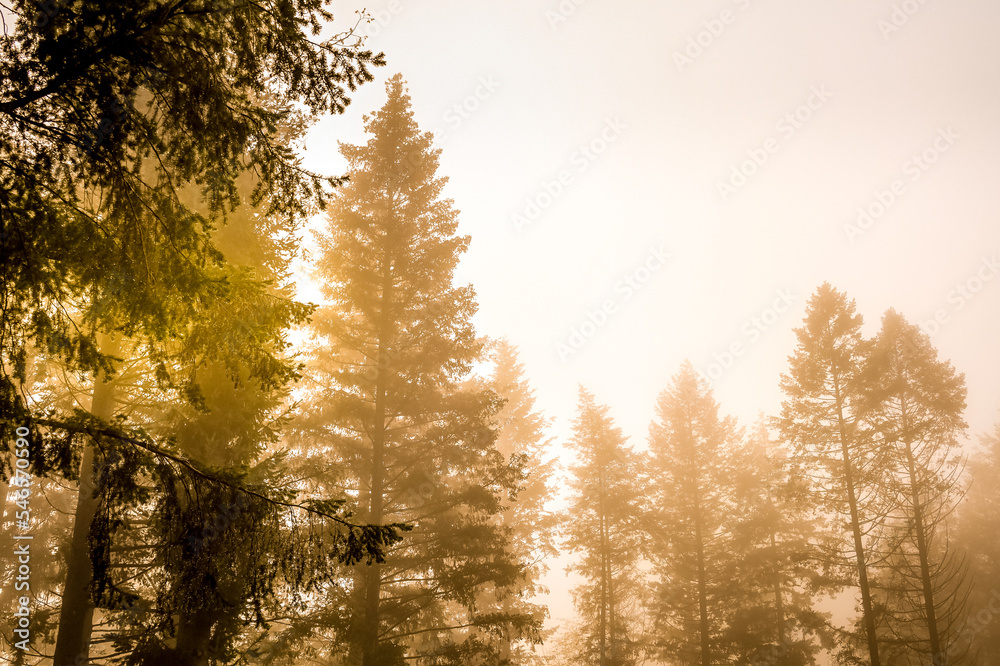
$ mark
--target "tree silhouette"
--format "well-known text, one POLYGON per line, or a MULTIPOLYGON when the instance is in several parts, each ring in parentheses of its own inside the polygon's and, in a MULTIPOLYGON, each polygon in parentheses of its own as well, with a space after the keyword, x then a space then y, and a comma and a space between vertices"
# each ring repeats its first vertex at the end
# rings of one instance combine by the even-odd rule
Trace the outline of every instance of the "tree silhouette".
POLYGON ((957 438, 964 430, 965 391, 964 376, 957 374, 948 362, 940 361, 928 337, 892 309, 883 316, 881 328, 873 343, 869 365, 865 373, 859 411, 871 425, 882 448, 889 454, 891 467, 885 478, 895 496, 895 523, 900 533, 894 556, 890 560, 891 627, 898 641, 937 665, 949 663, 948 652, 958 621, 963 617, 962 564, 947 543, 947 520, 959 497, 963 458, 957 438))
POLYGON ((829 591, 831 581, 825 572, 819 546, 821 517, 810 494, 806 473, 784 443, 774 440, 763 420, 757 423, 741 446, 732 451, 732 490, 736 517, 732 526, 729 550, 732 556, 724 642, 738 663, 767 663, 775 666, 813 663, 821 645, 829 646, 828 618, 812 608, 817 592, 829 591))
POLYGON ((685 362, 656 402, 656 418, 650 426, 649 444, 653 462, 651 487, 654 493, 652 516, 652 560, 658 584, 654 606, 658 651, 664 659, 708 665, 721 663, 727 650, 722 644, 722 633, 727 611, 727 595, 735 597, 726 587, 726 574, 732 570, 729 552, 730 531, 734 522, 731 455, 740 435, 732 417, 722 417, 710 390, 689 362, 685 362))
POLYGON ((891 509, 882 491, 881 478, 887 469, 884 453, 878 449, 870 430, 859 416, 860 374, 866 360, 867 348, 860 331, 862 319, 855 311, 855 304, 825 282, 809 300, 804 324, 796 330, 798 346, 789 360, 789 372, 782 376, 781 387, 786 397, 782 405, 780 424, 783 437, 792 444, 804 464, 824 471, 812 477, 820 506, 831 513, 844 516, 849 534, 849 548, 853 555, 853 573, 860 590, 864 633, 871 666, 879 666, 879 645, 869 568, 873 562, 881 561, 885 554, 876 552, 876 540, 891 509))
POLYGON ((318 385, 304 429, 312 429, 312 450, 324 450, 342 466, 337 480, 355 498, 358 515, 373 524, 403 520, 414 528, 400 544, 353 578, 351 596, 340 600, 353 664, 399 664, 405 658, 428 654, 463 664, 486 647, 470 632, 468 640, 457 640, 455 630, 475 628, 518 633, 534 631, 534 618, 475 610, 475 598, 487 587, 503 590, 517 584, 524 570, 507 549, 503 526, 495 519, 523 471, 497 451, 492 423, 500 406, 495 394, 467 381, 473 363, 482 357, 483 345, 476 337, 470 318, 477 308, 472 288, 452 286, 453 272, 470 239, 457 235, 457 212, 440 193, 447 179, 436 175, 439 151, 432 149, 430 134, 419 132, 401 76, 388 81, 386 105, 366 118, 367 144, 340 146, 353 174, 331 205, 329 232, 321 238, 322 253, 317 266, 330 305, 320 310, 313 326, 321 341, 314 354, 312 376, 318 385))
MULTIPOLYGON (((558 518, 546 508, 555 493, 554 481, 555 461, 547 457, 547 443, 545 432, 548 422, 536 409, 534 393, 528 382, 516 348, 504 338, 492 344, 491 356, 494 366, 488 381, 490 388, 504 403, 496 418, 498 430, 497 449, 511 465, 523 469, 523 478, 519 481, 516 493, 505 493, 499 521, 509 532, 507 547, 518 561, 525 564, 525 577, 516 590, 500 598, 492 593, 480 602, 508 613, 528 614, 540 621, 547 615, 547 609, 531 599, 546 590, 538 580, 548 569, 546 560, 558 554, 556 543, 558 518)), ((498 657, 523 666, 537 659, 530 641, 512 642, 508 636, 501 636, 498 657)))
POLYGON ((628 448, 621 430, 614 425, 606 407, 597 404, 591 394, 581 387, 571 445, 579 461, 571 467, 572 478, 569 484, 574 493, 565 527, 565 544, 571 551, 582 553, 582 559, 571 567, 585 578, 585 583, 574 590, 574 603, 584 623, 579 629, 575 653, 581 663, 603 666, 625 666, 639 663, 644 636, 638 635, 638 615, 642 610, 642 576, 638 567, 642 535, 640 520, 643 510, 639 457, 628 448))

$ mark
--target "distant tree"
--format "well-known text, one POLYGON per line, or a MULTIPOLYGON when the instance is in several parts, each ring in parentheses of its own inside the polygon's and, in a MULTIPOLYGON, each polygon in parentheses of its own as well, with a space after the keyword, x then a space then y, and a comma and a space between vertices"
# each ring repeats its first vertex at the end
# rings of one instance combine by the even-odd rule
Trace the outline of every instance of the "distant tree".
MULTIPOLYGON (((526 563, 525 578, 516 588, 500 599, 493 594, 482 603, 492 604, 505 613, 516 612, 533 615, 540 623, 547 614, 547 608, 531 599, 546 590, 538 580, 548 570, 547 561, 558 553, 556 546, 558 518, 546 508, 555 493, 554 481, 555 461, 546 457, 546 428, 549 421, 536 409, 534 393, 524 375, 524 368, 518 357, 517 348, 504 338, 493 343, 491 354, 493 369, 487 385, 504 403, 496 418, 498 430, 497 449, 512 466, 524 470, 515 493, 504 493, 499 521, 509 532, 507 547, 518 562, 526 563)), ((499 658, 523 666, 536 660, 535 647, 525 640, 514 642, 504 635, 500 640, 499 658)))
POLYGON ((843 563, 860 588, 863 632, 871 666, 880 666, 876 612, 869 572, 872 563, 881 561, 885 554, 878 550, 877 538, 891 509, 881 489, 884 475, 889 472, 884 451, 880 451, 870 430, 858 414, 858 403, 861 395, 860 374, 867 357, 867 346, 861 334, 862 317, 856 313, 854 302, 825 282, 809 300, 804 324, 796 330, 798 346, 789 360, 789 371, 780 379, 784 395, 780 423, 783 438, 791 444, 803 464, 813 469, 814 490, 823 509, 844 518, 848 541, 844 549, 854 556, 843 563))
POLYGON ((969 458, 968 469, 971 484, 965 499, 958 508, 958 545, 968 557, 971 591, 967 600, 965 621, 956 630, 955 635, 960 649, 966 648, 984 666, 1000 666, 1000 550, 1000 541, 996 538, 1000 531, 1000 422, 992 432, 981 437, 981 448, 969 458))
POLYGON ((735 598, 727 577, 733 570, 730 531, 735 519, 734 507, 732 453, 741 436, 732 417, 721 417, 711 391, 689 362, 685 362, 656 402, 656 419, 650 424, 649 445, 651 456, 651 555, 657 582, 654 602, 656 649, 663 660, 708 666, 727 660, 727 649, 722 643, 726 617, 735 598))
POLYGON ((954 663, 958 650, 949 651, 956 634, 957 623, 964 618, 962 563, 948 542, 948 519, 961 495, 960 480, 964 460, 958 439, 964 430, 965 380, 948 362, 940 360, 928 336, 891 309, 883 317, 863 380, 859 412, 872 426, 881 449, 891 457, 883 478, 895 496, 893 525, 899 533, 894 543, 897 550, 887 563, 891 571, 882 579, 889 596, 886 602, 889 628, 898 644, 936 665, 954 663))
POLYGON ((469 381, 473 364, 482 359, 483 349, 470 320, 477 307, 471 287, 453 286, 453 272, 470 239, 456 235, 458 220, 451 201, 440 197, 446 179, 437 175, 439 151, 432 148, 432 135, 418 131, 402 78, 397 74, 387 84, 388 99, 382 109, 366 117, 367 144, 340 146, 353 175, 332 203, 328 231, 321 239, 318 274, 329 302, 312 321, 318 339, 309 376, 316 382, 307 417, 301 424, 304 450, 336 462, 328 474, 317 474, 317 482, 342 485, 359 517, 371 523, 404 521, 414 528, 384 558, 343 581, 350 593, 331 596, 341 618, 310 618, 317 630, 332 629, 349 645, 349 663, 367 666, 401 664, 406 659, 436 659, 435 663, 473 663, 493 648, 479 639, 480 631, 529 636, 539 626, 534 617, 477 609, 475 601, 485 589, 514 590, 526 574, 507 547, 506 529, 498 519, 504 496, 513 491, 524 471, 497 451, 493 423, 500 405, 496 395, 469 381))
POLYGON ((641 662, 644 636, 640 632, 644 601, 640 558, 642 539, 640 520, 643 512, 640 457, 627 446, 626 439, 609 415, 607 407, 597 404, 593 395, 581 387, 579 391, 578 412, 573 425, 573 437, 570 443, 578 461, 571 468, 570 486, 573 495, 564 527, 565 545, 569 551, 581 554, 580 560, 569 568, 584 577, 584 582, 573 590, 574 603, 582 622, 574 633, 576 640, 573 663, 601 666, 630 666, 641 662))
POLYGON ((814 595, 829 589, 830 581, 824 571, 818 541, 822 533, 817 527, 822 518, 816 509, 804 471, 782 442, 773 440, 764 421, 759 421, 739 448, 732 452, 732 488, 735 513, 729 544, 732 572, 728 575, 731 593, 724 603, 726 619, 723 641, 736 663, 781 666, 813 664, 821 645, 830 646, 827 618, 813 608, 814 595))

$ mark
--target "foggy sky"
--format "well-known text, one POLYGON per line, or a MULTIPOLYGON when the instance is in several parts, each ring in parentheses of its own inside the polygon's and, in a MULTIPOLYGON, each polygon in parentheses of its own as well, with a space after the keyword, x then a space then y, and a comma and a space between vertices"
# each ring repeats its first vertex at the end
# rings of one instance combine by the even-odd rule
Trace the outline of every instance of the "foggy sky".
MULTIPOLYGON (((825 280, 855 299, 870 335, 889 306, 926 327, 941 354, 967 375, 970 435, 980 434, 1000 419, 1000 359, 996 343, 1000 322, 1000 165, 1000 40, 1000 4, 987 1, 849 0, 835 3, 746 0, 611 3, 598 0, 467 2, 379 0, 333 5, 340 30, 363 5, 377 20, 366 27, 371 48, 385 51, 389 65, 356 94, 347 114, 321 122, 309 137, 306 166, 334 175, 344 171, 335 142, 363 142, 362 116, 384 102, 384 80, 399 70, 408 82, 416 117, 443 150, 440 168, 472 244, 457 277, 478 290, 480 333, 507 337, 518 346, 541 410, 557 420, 551 434, 566 439, 580 382, 606 403, 635 446, 643 446, 655 399, 685 357, 712 379, 717 400, 743 423, 780 408, 779 382, 809 295, 825 280)), ((553 603, 556 617, 571 612, 565 598, 553 603)))

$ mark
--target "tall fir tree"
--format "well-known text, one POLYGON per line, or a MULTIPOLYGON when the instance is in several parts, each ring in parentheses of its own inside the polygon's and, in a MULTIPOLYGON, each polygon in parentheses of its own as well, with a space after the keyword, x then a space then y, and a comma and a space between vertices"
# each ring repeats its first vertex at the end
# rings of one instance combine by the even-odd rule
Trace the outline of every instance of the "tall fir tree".
POLYGON ((721 417, 711 390, 689 362, 685 362, 657 401, 655 419, 650 426, 649 446, 652 457, 652 479, 651 550, 654 570, 658 582, 653 606, 656 619, 656 648, 662 659, 707 666, 724 662, 728 651, 722 642, 729 594, 727 576, 732 570, 729 552, 734 515, 731 459, 740 435, 732 417, 721 417))
MULTIPOLYGON (((267 205, 253 206, 245 203, 230 213, 226 223, 213 234, 214 245, 239 272, 230 299, 207 311, 201 327, 176 352, 193 381, 186 399, 167 389, 157 404, 146 407, 145 428, 174 442, 180 454, 258 492, 285 499, 295 496, 278 457, 271 454, 285 419, 282 414, 291 382, 297 377, 286 339, 290 327, 302 323, 312 308, 293 300, 289 266, 297 254, 299 225, 293 217, 266 214, 267 205), (263 358, 241 352, 239 336, 249 332, 267 342, 285 372, 275 381, 256 380, 263 358), (206 340, 217 352, 206 356, 194 352, 193 338, 206 340)), ((161 575, 145 577, 146 586, 123 585, 128 594, 108 604, 116 629, 108 632, 123 657, 131 649, 130 664, 181 661, 195 666, 228 661, 252 624, 262 625, 268 615, 280 614, 278 597, 287 591, 284 563, 330 565, 320 557, 302 558, 302 533, 320 531, 293 515, 227 486, 176 477, 163 485, 148 507, 135 507, 136 512, 150 514, 152 529, 123 530, 116 540, 138 542, 159 552, 155 560, 134 558, 116 562, 117 568, 157 568, 161 575), (164 623, 163 616, 178 618, 164 623), (260 576, 262 565, 269 574, 260 576)), ((242 174, 238 183, 245 202, 258 181, 251 174, 242 174)), ((284 129, 289 144, 301 136, 304 127, 294 124, 284 129)), ((191 192, 193 209, 200 205, 191 192)), ((323 574, 319 569, 304 578, 323 574)))
POLYGON ((630 666, 641 663, 643 652, 642 617, 644 602, 640 557, 643 537, 640 520, 643 510, 641 458, 627 446, 626 438, 610 417, 607 407, 596 403, 593 395, 581 387, 579 391, 577 416, 573 424, 573 437, 570 443, 578 461, 570 469, 572 476, 569 483, 573 496, 564 528, 566 547, 572 552, 581 553, 581 558, 569 569, 583 576, 584 582, 573 591, 574 602, 582 623, 574 632, 576 640, 571 657, 577 663, 599 666, 630 666))
MULTIPOLYGON (((270 460, 258 465, 280 426, 279 403, 295 373, 295 362, 287 356, 285 335, 292 323, 302 320, 311 308, 293 301, 286 280, 294 249, 295 219, 265 214, 262 206, 240 206, 212 239, 229 263, 229 299, 208 303, 182 340, 164 344, 154 353, 134 337, 103 336, 117 359, 113 375, 96 383, 75 376, 50 355, 39 357, 34 365, 49 368, 50 378, 36 395, 63 413, 72 413, 74 400, 94 405, 88 417, 77 422, 84 432, 102 422, 114 427, 110 433, 84 445, 72 538, 62 551, 67 563, 56 654, 65 645, 82 645, 73 661, 87 658, 93 630, 95 644, 114 643, 119 660, 146 663, 178 656, 193 664, 224 658, 266 604, 281 605, 276 593, 303 588, 348 550, 343 541, 327 541, 327 555, 302 557, 311 549, 302 537, 318 528, 289 505, 296 495, 270 460), (294 581, 282 577, 306 559, 317 568, 294 581), (171 457, 150 456, 147 444, 171 457), (254 544, 254 549, 233 547, 242 540, 254 544), (137 458, 128 448, 138 446, 144 455, 137 458), (293 521, 303 529, 287 529, 293 521), (206 529, 215 535, 203 540, 206 529)), ((116 294, 100 292, 86 306, 99 310, 113 300, 116 294)), ((257 180, 246 174, 239 185, 247 196, 257 180)))
MULTIPOLYGON (((181 339, 198 344, 195 330, 207 307, 239 296, 240 276, 226 265, 211 238, 212 230, 239 201, 238 176, 250 170, 260 178, 249 199, 256 204, 269 197, 269 211, 303 217, 337 180, 305 172, 274 130, 293 114, 296 101, 313 114, 342 111, 356 85, 373 79, 368 68, 383 62, 343 33, 325 41, 314 38, 330 15, 323 1, 236 3, 223 7, 208 3, 166 3, 155 0, 133 3, 74 2, 42 7, 18 0, 10 5, 0 46, 0 182, 0 279, 4 290, 0 356, 0 438, 29 423, 32 437, 50 455, 33 459, 33 472, 79 480, 83 488, 94 487, 95 448, 115 444, 142 450, 127 438, 80 443, 114 415, 115 355, 121 336, 140 339, 167 369, 163 356, 181 339), (89 372, 96 382, 87 416, 33 412, 18 391, 32 347, 64 362, 70 371, 89 372), (208 212, 192 210, 180 195, 187 184, 197 188, 208 212), (279 97, 292 103, 274 106, 267 103, 279 97)), ((61 666, 86 658, 91 609, 88 552, 97 499, 85 492, 78 499, 54 659, 61 666)), ((270 368, 251 367, 258 380, 274 379, 270 339, 246 335, 242 348, 270 368)), ((239 326, 230 328, 230 342, 240 335, 239 326)))
MULTIPOLYGON (((825 282, 809 300, 804 323, 796 332, 798 343, 794 354, 789 357, 789 371, 780 379, 784 395, 780 423, 782 435, 794 448, 797 457, 813 470, 814 490, 823 509, 844 519, 846 543, 842 550, 852 554, 841 562, 848 577, 860 589, 862 634, 871 666, 880 666, 876 611, 869 568, 884 558, 878 539, 891 508, 881 487, 887 464, 885 453, 879 450, 870 429, 858 415, 861 375, 869 349, 861 334, 862 317, 856 313, 855 303, 825 282)), ((838 550, 830 554, 836 559, 838 550)))
POLYGON ((958 622, 964 617, 963 563, 948 543, 949 519, 961 494, 960 482, 964 459, 958 438, 964 432, 965 380, 948 362, 939 360, 929 337, 895 311, 890 309, 883 317, 863 379, 859 411, 871 425, 881 448, 891 456, 886 478, 895 499, 894 526, 899 532, 884 583, 887 589, 886 612, 891 637, 908 653, 937 666, 954 663, 961 653, 951 649, 958 622))
POLYGON ((1000 422, 992 432, 981 435, 979 449, 971 456, 968 464, 969 482, 966 498, 958 508, 957 544, 968 559, 972 586, 966 604, 967 613, 961 626, 956 629, 957 650, 966 650, 984 666, 1000 666, 1000 550, 1000 540, 996 539, 1000 531, 1000 422))
POLYGON ((476 599, 484 589, 506 590, 520 583, 525 569, 506 548, 505 528, 497 520, 504 494, 513 489, 521 472, 497 451, 492 422, 500 406, 496 395, 468 381, 473 364, 482 358, 483 344, 476 336, 470 319, 477 308, 472 287, 453 285, 453 273, 470 239, 457 234, 458 215, 451 200, 440 197, 447 179, 437 175, 439 151, 433 148, 431 134, 419 132, 402 78, 398 74, 388 81, 386 105, 365 119, 369 139, 364 145, 340 145, 352 173, 350 183, 341 188, 332 204, 328 232, 322 236, 318 272, 329 305, 314 318, 313 329, 319 340, 311 375, 317 385, 302 432, 313 455, 320 450, 340 464, 339 478, 328 476, 324 482, 341 484, 353 498, 358 516, 371 523, 406 522, 414 529, 380 561, 371 563, 348 582, 350 594, 338 597, 341 638, 349 643, 348 663, 385 666, 416 658, 437 659, 437 663, 470 663, 491 650, 476 631, 506 632, 514 637, 535 632, 538 622, 529 616, 477 610, 476 599))
MULTIPOLYGON (((524 579, 515 590, 499 599, 494 595, 486 602, 506 613, 517 612, 530 614, 540 622, 547 616, 547 608, 537 600, 537 596, 548 591, 539 581, 548 569, 547 561, 557 555, 556 540, 559 520, 546 506, 555 496, 554 478, 556 461, 548 456, 546 430, 550 422, 536 409, 534 392, 526 379, 523 365, 519 360, 517 348, 504 338, 493 342, 490 356, 494 368, 488 379, 488 386, 504 403, 496 418, 498 437, 496 446, 510 466, 522 469, 523 474, 514 493, 503 493, 503 511, 498 518, 508 532, 508 547, 517 561, 526 564, 524 579)), ((521 666, 539 662, 541 658, 529 641, 512 641, 503 635, 500 639, 499 658, 521 666)))

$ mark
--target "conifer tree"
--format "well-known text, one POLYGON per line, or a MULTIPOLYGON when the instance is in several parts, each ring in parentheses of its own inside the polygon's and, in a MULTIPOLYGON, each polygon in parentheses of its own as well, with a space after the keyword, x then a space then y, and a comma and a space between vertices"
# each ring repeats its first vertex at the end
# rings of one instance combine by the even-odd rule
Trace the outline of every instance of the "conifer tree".
POLYGON ((966 651, 983 664, 1000 664, 1000 588, 1000 540, 996 539, 1000 531, 1000 422, 992 432, 982 435, 979 449, 970 457, 968 466, 969 484, 966 499, 959 505, 957 540, 959 546, 968 559, 971 588, 965 607, 967 612, 963 622, 956 630, 955 638, 958 645, 952 652, 966 651))
POLYGON ((525 573, 507 550, 503 527, 496 521, 504 493, 513 489, 520 474, 497 450, 492 422, 500 406, 495 394, 465 380, 484 351, 470 320, 477 307, 472 288, 453 285, 453 272, 470 239, 457 234, 458 214, 450 200, 441 197, 446 178, 436 175, 439 151, 433 148, 431 134, 419 132, 402 79, 398 74, 387 83, 388 98, 381 110, 366 117, 367 144, 340 146, 350 166, 351 182, 339 190, 332 205, 328 232, 322 237, 318 273, 330 303, 314 318, 313 329, 321 342, 314 353, 311 377, 317 382, 308 416, 301 428, 313 456, 320 450, 342 468, 320 482, 341 484, 354 499, 356 515, 369 523, 406 522, 414 529, 380 561, 371 563, 349 581, 350 594, 336 597, 343 620, 322 621, 340 627, 340 638, 349 644, 349 662, 368 666, 396 664, 415 657, 437 658, 439 663, 470 663, 487 647, 472 630, 531 632, 538 626, 534 618, 476 611, 475 600, 485 588, 506 589, 516 585, 525 573))
POLYGON ((863 633, 871 666, 880 666, 876 612, 869 572, 871 565, 882 560, 885 554, 879 551, 877 538, 891 509, 881 488, 882 477, 887 471, 885 457, 877 448, 871 431, 858 414, 860 395, 860 374, 867 357, 867 346, 861 335, 862 317, 856 313, 854 302, 825 282, 809 300, 804 324, 796 330, 798 343, 787 374, 782 376, 781 387, 786 397, 782 404, 780 424, 783 437, 791 444, 802 463, 813 470, 814 489, 822 509, 843 517, 848 534, 844 549, 854 556, 843 563, 860 589, 863 633))
POLYGON ((813 599, 817 592, 828 590, 830 582, 824 573, 817 542, 821 532, 816 525, 822 520, 810 495, 805 473, 783 443, 774 440, 763 420, 758 422, 740 447, 733 454, 733 495, 736 518, 733 524, 731 546, 732 559, 731 588, 734 593, 726 602, 728 609, 724 641, 736 663, 767 663, 776 666, 813 663, 821 645, 829 646, 828 619, 813 609, 813 599))
MULTIPOLYGON (((311 114, 344 110, 348 90, 372 78, 367 67, 383 63, 381 57, 359 50, 346 34, 322 41, 310 38, 330 16, 322 0, 252 3, 168 3, 153 1, 130 3, 76 2, 40 7, 30 2, 12 2, 13 25, 0 44, 0 182, 0 280, 4 288, 0 354, 0 438, 27 422, 42 454, 32 461, 34 473, 79 477, 84 488, 94 487, 91 471, 99 442, 82 443, 113 416, 115 356, 119 335, 137 339, 149 348, 162 379, 166 378, 168 349, 183 339, 193 357, 208 351, 201 344, 221 337, 196 335, 206 307, 245 295, 249 283, 227 265, 211 239, 212 230, 239 201, 238 175, 253 170, 260 180, 249 198, 256 205, 269 198, 268 211, 304 217, 336 181, 302 171, 290 150, 276 139, 275 127, 294 115, 293 102, 302 102, 311 114), (89 415, 39 415, 16 389, 24 380, 27 355, 31 346, 96 379, 89 415), (196 188, 208 211, 194 211, 180 194, 188 184, 196 188), (83 446, 79 467, 73 449, 83 446), (262 101, 283 100, 276 107, 262 101)), ((85 658, 90 622, 88 548, 96 499, 81 493, 77 506, 55 661, 60 666, 85 658)), ((270 338, 241 337, 241 352, 250 353, 250 374, 263 383, 289 377, 269 346, 270 338)), ((122 436, 111 440, 139 452, 138 439, 122 436)), ((229 325, 228 343, 246 332, 229 325)))
MULTIPOLYGON (((199 660, 222 658, 243 630, 249 608, 268 603, 277 604, 276 594, 290 563, 299 567, 311 547, 300 538, 315 527, 290 505, 295 496, 272 461, 259 466, 265 448, 274 441, 280 423, 277 407, 296 371, 285 353, 285 332, 311 309, 291 300, 286 270, 294 252, 295 220, 266 215, 246 205, 236 210, 213 240, 232 266, 230 298, 210 304, 182 341, 163 346, 158 361, 167 378, 158 372, 157 359, 134 339, 115 335, 117 364, 112 380, 95 385, 64 372, 41 388, 57 411, 70 414, 74 400, 103 405, 93 414, 123 435, 140 426, 148 435, 133 441, 113 434, 93 444, 85 442, 73 540, 64 554, 68 564, 57 645, 83 645, 76 654, 86 658, 97 603, 96 643, 114 642, 120 658, 150 664, 166 642, 177 640, 167 652, 199 660), (170 471, 175 459, 145 455, 137 458, 125 449, 150 444, 199 467, 170 471), (233 539, 248 539, 257 549, 232 548, 233 539), (230 578, 224 603, 219 604, 220 580, 230 578), (248 563, 268 561, 264 578, 248 563), (179 373, 189 379, 180 386, 168 380, 179 373), (225 533, 202 539, 204 530, 225 533), (216 613, 206 616, 204 609, 215 605, 216 613), (81 514, 81 505, 90 506, 90 514, 81 514), (293 520, 299 531, 285 529, 293 520), (179 615, 180 623, 162 621, 179 615), (191 541, 202 544, 192 554, 191 541)), ((319 577, 349 549, 335 539, 326 544, 328 554, 310 559, 317 568, 286 586, 301 589, 306 578, 319 577)), ((35 365, 55 369, 60 359, 44 356, 35 365)), ((247 175, 240 187, 248 194, 255 180, 247 175)), ((98 308, 115 296, 106 293, 93 304, 98 308)))
POLYGON ((267 200, 267 212, 305 217, 338 180, 306 172, 275 129, 295 118, 297 101, 309 116, 344 110, 355 87, 373 78, 369 68, 385 63, 382 57, 361 49, 349 32, 323 40, 313 37, 331 17, 324 0, 272 0, 221 4, 204 0, 179 3, 155 0, 121 3, 88 0, 45 4, 16 0, 5 10, 5 36, 0 42, 0 158, 0 282, 3 286, 0 379, 0 416, 4 433, 23 424, 30 414, 15 390, 24 373, 26 353, 30 345, 94 376, 109 366, 96 341, 97 333, 119 331, 154 346, 177 339, 199 315, 199 304, 227 297, 227 281, 210 234, 240 202, 239 176, 253 171, 259 179, 248 198, 253 206, 267 200), (101 308, 73 320, 78 300, 109 295, 101 308), (205 208, 194 211, 183 192, 193 186, 205 208))
MULTIPOLYGON (((124 584, 128 597, 108 600, 110 614, 118 627, 108 633, 121 654, 130 649, 133 664, 178 659, 195 665, 227 660, 252 617, 259 624, 285 589, 281 561, 302 561, 301 535, 286 527, 294 522, 301 533, 317 529, 302 523, 301 518, 220 484, 202 483, 180 477, 162 487, 150 506, 134 508, 153 517, 154 529, 118 531, 116 542, 140 543, 161 553, 155 564, 161 576, 147 578, 146 589, 124 584), (254 569, 265 563, 271 577, 261 578, 254 569), (178 617, 177 623, 156 621, 166 615, 178 617)), ((185 457, 273 497, 292 496, 279 458, 269 455, 285 420, 280 413, 295 371, 283 341, 290 326, 302 322, 312 307, 294 302, 288 269, 297 252, 295 219, 264 214, 265 206, 242 205, 228 217, 227 224, 214 234, 214 243, 247 284, 234 290, 227 302, 209 310, 198 334, 222 350, 191 363, 192 393, 186 399, 169 390, 132 420, 144 422, 148 430, 171 440, 185 457), (239 349, 239 329, 270 337, 275 361, 286 364, 287 374, 275 381, 260 382, 251 366, 261 360, 250 355, 226 358, 239 349)), ((141 569, 155 563, 138 558, 116 562, 119 567, 141 569)), ((244 173, 239 186, 245 196, 253 189, 254 177, 244 173)), ((320 569, 330 564, 314 556, 308 560, 320 569)), ((189 352, 181 346, 177 355, 182 360, 189 352)), ((308 574, 322 579, 322 570, 308 574)))
POLYGON ((965 379, 950 364, 940 359, 928 336, 891 309, 883 317, 864 378, 860 412, 871 425, 881 448, 891 457, 885 479, 895 497, 894 526, 899 533, 886 582, 890 597, 887 610, 893 638, 910 652, 936 665, 947 665, 950 644, 963 613, 962 564, 948 544, 948 519, 961 495, 959 483, 963 460, 957 437, 964 431, 965 379))
POLYGON ((651 518, 653 569, 658 579, 654 609, 656 620, 656 648, 663 659, 707 666, 724 662, 726 653, 722 634, 732 590, 727 589, 727 575, 732 569, 729 552, 734 515, 731 456, 740 436, 732 417, 721 417, 711 390, 686 361, 657 401, 655 419, 650 427, 649 444, 653 462, 651 488, 654 495, 651 518))
POLYGON ((645 636, 641 635, 643 598, 642 574, 639 568, 642 543, 641 516, 643 512, 640 457, 627 446, 626 438, 609 415, 607 407, 596 403, 593 395, 580 387, 577 416, 573 423, 573 438, 570 443, 578 461, 572 466, 570 486, 574 493, 564 528, 566 545, 570 551, 580 553, 582 558, 570 568, 583 576, 585 582, 573 591, 574 603, 583 622, 576 632, 575 662, 600 666, 629 666, 640 663, 645 636))
MULTIPOLYGON (((554 496, 553 480, 555 460, 546 458, 546 429, 549 421, 536 410, 534 393, 524 375, 524 368, 518 357, 517 348, 504 338, 493 343, 491 356, 494 366, 488 382, 491 389, 504 403, 496 418, 498 430, 497 449, 510 464, 524 470, 515 493, 505 493, 500 521, 509 532, 508 547, 517 561, 526 563, 525 578, 514 592, 501 598, 495 596, 485 601, 506 613, 515 611, 530 614, 540 622, 547 613, 547 609, 531 599, 546 590, 538 580, 548 569, 546 560, 557 555, 556 544, 557 517, 545 506, 554 496)), ((506 637, 502 637, 498 657, 523 666, 535 660, 534 646, 525 641, 513 643, 506 637)))

